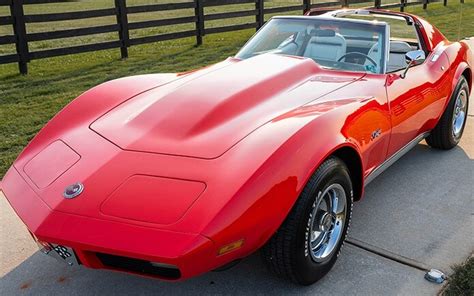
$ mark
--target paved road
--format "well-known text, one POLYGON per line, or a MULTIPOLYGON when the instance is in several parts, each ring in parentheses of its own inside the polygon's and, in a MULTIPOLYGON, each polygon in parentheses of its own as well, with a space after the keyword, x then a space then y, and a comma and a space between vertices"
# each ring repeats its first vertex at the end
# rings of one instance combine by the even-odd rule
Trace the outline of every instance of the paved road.
MULTIPOLYGON (((242 294, 268 294, 381 295, 434 295, 443 287, 425 281, 423 271, 394 261, 346 243, 340 258, 329 275, 315 285, 308 287, 299 287, 276 278, 266 271, 257 254, 251 256, 232 269, 222 272, 211 272, 200 277, 179 283, 169 283, 107 271, 90 270, 82 267, 67 267, 52 259, 37 252, 36 247, 18 218, 3 199, 0 195, 0 294, 5 295, 102 295, 107 292, 122 295, 242 294)), ((421 143, 368 186, 365 199, 355 205, 350 237, 385 250, 414 260, 429 267, 438 268, 449 273, 451 264, 463 262, 474 249, 474 160, 474 108, 470 108, 468 124, 460 146, 450 151, 436 151, 421 143)))

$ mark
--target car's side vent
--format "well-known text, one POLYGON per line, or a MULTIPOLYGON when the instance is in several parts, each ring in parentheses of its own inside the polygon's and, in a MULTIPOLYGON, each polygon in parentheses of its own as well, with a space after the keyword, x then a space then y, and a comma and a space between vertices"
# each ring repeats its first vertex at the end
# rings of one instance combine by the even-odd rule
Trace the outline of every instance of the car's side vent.
POLYGON ((180 278, 181 276, 180 270, 176 267, 169 265, 157 263, 152 262, 144 260, 132 258, 113 255, 101 253, 96 253, 97 258, 99 259, 104 266, 113 269, 125 271, 145 275, 154 276, 166 279, 174 280, 180 278))

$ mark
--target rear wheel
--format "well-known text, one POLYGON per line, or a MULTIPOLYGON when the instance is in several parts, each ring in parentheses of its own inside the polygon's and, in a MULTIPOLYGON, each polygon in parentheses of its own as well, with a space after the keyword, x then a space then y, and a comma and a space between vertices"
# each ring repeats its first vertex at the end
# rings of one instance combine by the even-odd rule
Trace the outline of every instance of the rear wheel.
POLYGON ((427 143, 434 148, 448 150, 456 146, 459 142, 462 136, 467 118, 469 99, 469 90, 467 82, 465 78, 461 76, 449 103, 446 109, 436 127, 432 131, 429 137, 426 138, 427 143))
POLYGON ((323 277, 334 265, 346 236, 350 221, 352 210, 352 186, 348 170, 344 163, 336 157, 331 157, 320 166, 310 179, 284 222, 280 228, 263 248, 262 254, 268 267, 277 274, 298 284, 309 285, 323 277))

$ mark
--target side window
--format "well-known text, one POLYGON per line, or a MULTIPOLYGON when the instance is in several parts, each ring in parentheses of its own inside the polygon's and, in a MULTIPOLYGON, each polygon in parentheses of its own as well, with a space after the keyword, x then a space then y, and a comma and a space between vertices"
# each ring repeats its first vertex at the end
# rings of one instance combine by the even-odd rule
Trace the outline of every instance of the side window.
POLYGON ((387 64, 387 72, 395 72, 399 71, 403 69, 407 66, 405 56, 406 53, 410 51, 421 49, 421 48, 415 26, 407 23, 404 19, 399 19, 385 18, 385 20, 390 26, 390 49, 389 58, 387 64))
POLYGON ((420 49, 420 46, 417 33, 414 25, 409 25, 404 19, 400 19, 384 18, 384 21, 390 25, 390 37, 391 41, 399 41, 408 43, 412 48, 414 50, 420 49))

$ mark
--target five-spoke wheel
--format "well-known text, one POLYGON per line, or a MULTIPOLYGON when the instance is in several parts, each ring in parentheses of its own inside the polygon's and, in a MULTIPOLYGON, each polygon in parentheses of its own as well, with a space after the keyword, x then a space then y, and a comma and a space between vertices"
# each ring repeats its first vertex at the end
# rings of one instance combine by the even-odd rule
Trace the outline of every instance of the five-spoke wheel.
POLYGON ((461 89, 457 95, 455 103, 455 105, 453 113, 453 127, 452 131, 455 138, 460 138, 463 129, 467 114, 467 105, 468 97, 466 89, 461 89))
POLYGON ((339 184, 331 184, 317 199, 310 217, 310 241, 309 241, 312 259, 316 262, 322 262, 331 254, 332 254, 341 238, 344 227, 346 215, 346 195, 343 187, 339 184))

